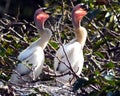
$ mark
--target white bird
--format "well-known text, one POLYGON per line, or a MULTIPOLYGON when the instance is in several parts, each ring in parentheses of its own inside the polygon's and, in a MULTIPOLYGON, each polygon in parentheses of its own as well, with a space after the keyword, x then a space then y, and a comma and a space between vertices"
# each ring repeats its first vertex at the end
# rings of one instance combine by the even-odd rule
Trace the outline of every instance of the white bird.
POLYGON ((16 67, 15 72, 13 72, 9 81, 12 83, 18 84, 28 82, 30 82, 37 79, 40 74, 41 74, 43 66, 44 60, 45 56, 44 58, 44 53, 43 51, 47 45, 47 42, 48 44, 50 37, 51 39, 52 34, 51 30, 47 28, 44 28, 44 23, 49 17, 50 16, 46 13, 45 13, 43 8, 41 8, 37 10, 36 11, 34 15, 34 18, 35 24, 41 37, 41 38, 38 39, 38 40, 34 42, 19 54, 18 59, 20 62, 16 67))
POLYGON ((87 36, 87 32, 85 28, 81 26, 80 21, 81 23, 82 18, 87 14, 87 9, 85 5, 79 4, 75 6, 72 11, 72 21, 75 31, 75 39, 74 39, 68 43, 62 46, 60 46, 60 47, 56 53, 56 55, 54 61, 54 70, 56 74, 63 74, 69 72, 69 74, 58 77, 56 77, 56 80, 61 82, 66 85, 69 85, 74 83, 75 79, 75 76, 74 78, 73 73, 76 73, 77 76, 79 76, 82 70, 84 61, 83 50, 83 48, 85 44, 87 36))

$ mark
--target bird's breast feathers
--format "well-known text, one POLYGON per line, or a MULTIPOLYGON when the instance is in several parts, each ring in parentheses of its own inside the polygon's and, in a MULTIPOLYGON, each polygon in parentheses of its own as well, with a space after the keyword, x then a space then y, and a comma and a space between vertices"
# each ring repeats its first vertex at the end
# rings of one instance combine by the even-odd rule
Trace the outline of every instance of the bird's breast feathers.
POLYGON ((23 61, 30 57, 33 53, 38 52, 40 53, 38 54, 44 54, 43 49, 39 46, 34 46, 36 47, 29 48, 29 47, 24 50, 19 54, 18 59, 18 60, 23 61))
POLYGON ((67 44, 60 47, 56 54, 56 56, 57 58, 55 58, 55 62, 54 67, 56 71, 58 68, 59 72, 60 70, 63 71, 67 70, 69 68, 65 66, 68 65, 69 67, 69 64, 70 63, 72 67, 77 66, 79 66, 81 64, 82 65, 84 61, 83 54, 83 52, 81 44, 77 42, 75 42, 71 44, 67 44), (64 61, 65 64, 63 64, 64 61), (57 59, 58 58, 59 58, 59 60, 57 59), (67 61, 69 60, 69 62, 67 61))
POLYGON ((40 68, 38 69, 42 68, 42 67, 44 60, 45 56, 44 58, 44 53, 42 48, 38 46, 31 48, 29 48, 29 47, 21 52, 19 56, 18 55, 18 60, 20 60, 22 65, 22 67, 23 65, 25 69, 26 67, 32 70, 36 69, 34 68, 40 68))

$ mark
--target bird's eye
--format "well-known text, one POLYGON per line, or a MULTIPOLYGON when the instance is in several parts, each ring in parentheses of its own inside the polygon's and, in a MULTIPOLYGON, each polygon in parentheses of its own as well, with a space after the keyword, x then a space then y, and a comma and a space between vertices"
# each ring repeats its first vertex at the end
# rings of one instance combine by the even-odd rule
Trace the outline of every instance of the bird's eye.
POLYGON ((84 9, 86 11, 88 11, 89 10, 88 5, 81 4, 80 7, 84 9))
POLYGON ((43 10, 44 13, 47 9, 46 7, 45 7, 41 9, 43 10))

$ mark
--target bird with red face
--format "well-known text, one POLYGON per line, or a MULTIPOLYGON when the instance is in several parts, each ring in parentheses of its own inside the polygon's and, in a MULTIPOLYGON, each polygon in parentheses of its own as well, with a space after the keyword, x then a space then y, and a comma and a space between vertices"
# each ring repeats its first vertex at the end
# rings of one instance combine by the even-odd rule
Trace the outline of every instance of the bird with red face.
POLYGON ((80 23, 81 23, 82 18, 86 15, 88 10, 86 6, 82 4, 79 4, 75 6, 72 11, 72 22, 74 29, 75 34, 75 38, 68 43, 62 46, 57 50, 56 55, 54 61, 54 70, 56 74, 64 74, 68 72, 68 74, 64 75, 59 76, 61 77, 56 77, 56 80, 61 82, 66 85, 68 85, 73 84, 76 79, 76 76, 79 76, 82 70, 84 62, 83 49, 84 46, 86 41, 87 35, 87 30, 83 27, 82 27, 80 23))
POLYGON ((43 50, 44 50, 48 43, 50 38, 51 38, 52 34, 51 30, 47 28, 44 27, 45 20, 46 21, 49 17, 50 16, 46 13, 44 8, 41 8, 37 10, 36 11, 34 15, 34 18, 35 24, 37 28, 38 32, 40 36, 40 38, 34 42, 19 54, 18 59, 20 62, 16 67, 9 81, 12 83, 17 84, 27 83, 33 81, 37 79, 41 73, 43 68, 44 59, 45 59, 43 50))

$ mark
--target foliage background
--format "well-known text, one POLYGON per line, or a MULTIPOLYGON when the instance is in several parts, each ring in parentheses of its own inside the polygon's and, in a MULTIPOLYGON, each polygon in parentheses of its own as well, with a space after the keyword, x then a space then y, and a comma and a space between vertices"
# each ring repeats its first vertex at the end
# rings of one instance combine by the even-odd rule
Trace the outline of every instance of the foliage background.
POLYGON ((39 38, 36 28, 34 24, 33 17, 35 10, 40 7, 49 7, 48 11, 52 13, 50 18, 46 24, 46 27, 49 27, 53 31, 53 35, 45 51, 46 60, 45 64, 49 65, 52 69, 53 63, 53 59, 55 52, 59 46, 60 40, 63 44, 69 42, 74 36, 73 28, 71 22, 71 11, 74 5, 82 2, 88 5, 90 9, 88 14, 82 21, 82 25, 86 28, 88 32, 88 36, 86 44, 84 48, 84 52, 85 62, 83 70, 81 76, 90 79, 86 82, 82 82, 85 80, 79 79, 73 87, 73 90, 81 89, 82 93, 77 92, 82 95, 99 96, 117 96, 120 92, 120 36, 120 0, 23 0, 1 0, 0 3, 0 80, 6 85, 9 79, 12 72, 12 69, 16 66, 18 53, 24 49, 32 42, 39 38), (86 88, 91 88, 90 90, 86 88))

